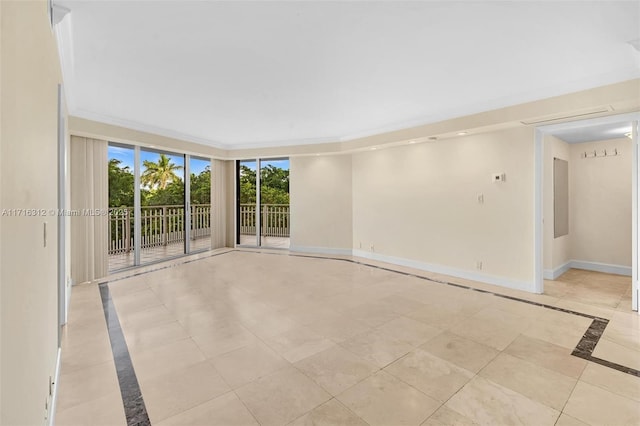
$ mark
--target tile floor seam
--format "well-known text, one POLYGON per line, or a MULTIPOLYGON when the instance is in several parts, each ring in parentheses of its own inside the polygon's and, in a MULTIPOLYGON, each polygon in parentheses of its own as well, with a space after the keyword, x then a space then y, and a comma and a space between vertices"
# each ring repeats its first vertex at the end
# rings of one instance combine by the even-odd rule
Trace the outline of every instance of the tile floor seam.
POLYGON ((565 413, 565 410, 567 405, 571 399, 576 388, 581 380, 580 380, 586 369, 586 367, 585 367, 576 381, 573 386, 568 398, 567 399, 560 412, 560 416, 558 418, 555 423, 557 423, 562 415, 563 414, 575 418, 575 417, 568 415, 570 414, 565 413))
MULTIPOLYGON (((427 394, 402 378, 397 376, 389 371, 384 371, 388 374, 392 376, 398 380, 413 388, 422 393, 428 397, 440 403, 441 400, 433 396, 427 394)), ((441 403, 439 408, 445 405, 448 400, 456 394, 469 382, 476 376, 480 373, 474 373, 462 367, 452 364, 455 366, 466 371, 467 371, 473 375, 466 383, 457 390, 443 402, 441 403)), ((410 355, 412 353, 410 352, 399 358, 391 363, 390 365, 410 355)), ((449 362, 435 355, 431 355, 446 362, 449 362)), ((383 369, 381 371, 389 367, 388 365, 383 369)))
POLYGON ((335 401, 347 410, 352 414, 357 417, 363 422, 367 425, 370 426, 370 423, 367 422, 361 417, 354 412, 348 407, 341 402, 334 396, 332 396, 329 400, 310 410, 299 416, 286 424, 285 426, 288 426, 292 424, 309 414, 317 408, 328 403, 332 401, 335 401))
POLYGON ((638 356, 640 356, 640 346, 636 347, 634 347, 626 342, 623 343, 619 341, 611 339, 611 338, 603 333, 602 339, 609 341, 609 342, 617 344, 626 348, 635 351, 633 352, 638 352, 638 356))
POLYGON ((242 399, 237 393, 235 389, 231 389, 231 391, 236 397, 247 411, 252 417, 255 420, 256 424, 261 425, 261 424, 257 418, 242 399))
MULTIPOLYGON (((452 410, 463 417, 468 418, 468 417, 453 408, 449 407, 445 404, 450 400, 459 393, 460 393, 467 384, 479 376, 480 378, 479 373, 480 372, 476 373, 471 372, 473 375, 468 381, 451 395, 443 402, 439 408, 444 407, 448 408, 448 409, 452 410)), ((437 409, 432 415, 427 418, 427 420, 438 411, 437 409)), ((472 418, 470 420, 473 422, 472 418)))
MULTIPOLYGON (((298 361, 295 363, 292 363, 292 366, 301 373, 315 383, 329 394, 334 398, 343 393, 349 389, 374 375, 383 370, 383 369, 372 363, 364 359, 358 355, 341 346, 339 347, 348 352, 359 359, 364 361, 376 367, 377 369, 368 375, 361 379, 360 379, 352 385, 346 388, 339 393, 335 395, 331 394, 329 390, 328 390, 318 382, 306 372, 296 365, 296 363, 299 362, 318 354, 311 355, 311 356, 298 361)), ((338 346, 340 345, 336 344, 338 346)))

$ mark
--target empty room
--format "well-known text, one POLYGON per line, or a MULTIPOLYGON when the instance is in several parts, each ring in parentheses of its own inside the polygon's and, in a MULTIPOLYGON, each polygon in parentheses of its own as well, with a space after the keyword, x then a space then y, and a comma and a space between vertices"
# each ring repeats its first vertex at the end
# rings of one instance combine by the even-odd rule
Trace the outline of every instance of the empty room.
POLYGON ((383 425, 640 425, 640 318, 638 311, 640 56, 640 4, 636 1, 354 1, 0 0, 0 425, 383 425))

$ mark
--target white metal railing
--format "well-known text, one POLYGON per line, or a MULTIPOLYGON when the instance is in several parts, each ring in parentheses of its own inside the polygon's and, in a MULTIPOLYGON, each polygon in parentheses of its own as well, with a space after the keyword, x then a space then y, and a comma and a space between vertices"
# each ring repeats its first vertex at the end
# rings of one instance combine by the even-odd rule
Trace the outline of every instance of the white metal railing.
MULTIPOLYGON (((184 241, 185 236, 184 227, 184 206, 166 205, 162 206, 151 206, 141 207, 141 249, 163 246, 173 243, 184 241)), ((109 255, 127 253, 132 251, 134 246, 133 239, 134 207, 129 207, 109 208, 109 246, 108 251, 109 255)), ((193 204, 191 208, 191 240, 206 238, 211 235, 211 225, 210 220, 211 204, 193 204)))
MULTIPOLYGON (((261 217, 261 235, 269 237, 290 237, 290 210, 288 204, 263 204, 260 211, 261 217)), ((256 204, 240 204, 239 218, 240 220, 240 234, 245 235, 256 235, 256 204)))

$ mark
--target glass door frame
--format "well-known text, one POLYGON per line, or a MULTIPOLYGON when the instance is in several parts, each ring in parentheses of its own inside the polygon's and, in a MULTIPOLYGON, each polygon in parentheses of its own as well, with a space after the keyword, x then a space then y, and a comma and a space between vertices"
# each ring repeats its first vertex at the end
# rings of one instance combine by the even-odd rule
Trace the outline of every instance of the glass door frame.
POLYGON ((260 195, 260 182, 261 159, 259 158, 252 159, 236 160, 236 224, 236 237, 235 242, 237 247, 260 248, 261 246, 261 215, 259 210, 261 202, 260 195), (255 245, 245 244, 241 244, 241 198, 240 167, 242 162, 255 162, 256 166, 256 197, 254 214, 255 232, 256 242, 255 240, 255 245))
POLYGON ((207 248, 196 250, 192 252, 190 243, 191 233, 191 188, 190 161, 192 157, 199 160, 211 161, 209 157, 178 152, 162 147, 159 148, 142 146, 137 144, 124 143, 113 141, 109 141, 109 145, 128 147, 133 150, 134 199, 133 238, 133 264, 117 269, 109 270, 109 273, 117 272, 129 269, 161 262, 208 250, 207 248), (184 197, 183 206, 184 210, 183 231, 184 235, 183 248, 183 253, 161 259, 149 261, 142 263, 142 254, 141 239, 142 235, 141 176, 142 172, 141 153, 145 149, 150 151, 162 153, 175 156, 181 156, 185 159, 183 168, 184 174, 183 182, 184 186, 184 197))
MULTIPOLYGON (((268 224, 263 224, 262 193, 262 179, 261 179, 263 163, 268 163, 274 161, 285 160, 289 161, 290 157, 284 155, 283 157, 263 158, 252 158, 236 160, 235 180, 236 186, 235 221, 236 219, 235 234, 235 247, 256 248, 285 249, 289 248, 278 247, 263 245, 262 230, 262 226, 268 224), (241 239, 241 223, 242 219, 241 210, 241 166, 242 162, 255 162, 256 168, 256 196, 254 216, 255 230, 255 236, 256 238, 255 245, 246 244, 242 244, 241 239)), ((267 217, 265 220, 269 220, 267 217)))

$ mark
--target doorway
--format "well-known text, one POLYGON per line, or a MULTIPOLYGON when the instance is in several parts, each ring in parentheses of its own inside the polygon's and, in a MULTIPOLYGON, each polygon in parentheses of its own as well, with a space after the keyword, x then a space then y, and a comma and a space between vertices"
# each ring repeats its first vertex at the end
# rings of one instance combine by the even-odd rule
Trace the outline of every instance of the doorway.
POLYGON ((623 282, 627 282, 626 303, 633 310, 638 311, 638 153, 637 130, 639 113, 616 116, 539 127, 536 132, 536 200, 535 277, 536 293, 550 293, 559 291, 561 283, 565 281, 575 283, 576 279, 585 283, 604 280, 618 283, 610 288, 600 286, 599 291, 611 292, 623 282), (549 292, 545 291, 544 280, 554 280, 563 276, 561 281, 549 284, 549 292))
POLYGON ((273 159, 260 159, 240 160, 236 162, 237 203, 236 208, 236 245, 244 247, 263 247, 283 249, 288 249, 290 242, 290 209, 289 186, 289 158, 275 158, 273 159))

